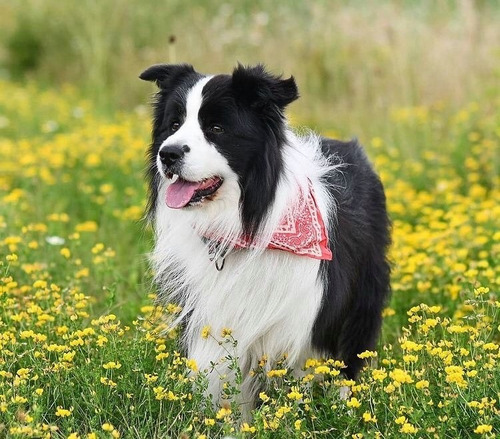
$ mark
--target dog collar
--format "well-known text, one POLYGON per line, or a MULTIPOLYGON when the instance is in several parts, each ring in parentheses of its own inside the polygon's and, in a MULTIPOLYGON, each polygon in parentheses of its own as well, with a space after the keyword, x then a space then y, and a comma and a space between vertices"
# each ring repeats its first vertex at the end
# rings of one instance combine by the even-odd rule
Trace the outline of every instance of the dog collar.
MULTIPOLYGON (((322 260, 332 260, 333 256, 328 244, 328 234, 320 211, 318 207, 313 187, 310 182, 308 191, 305 195, 301 190, 295 202, 288 206, 278 226, 274 232, 266 248, 271 249, 285 251, 301 256, 322 260)), ((222 240, 208 234, 202 237, 203 241, 208 245, 210 260, 215 260, 216 266, 219 271, 223 268, 224 259, 228 249, 220 249, 222 240)), ((258 248, 258 238, 256 243, 245 237, 241 236, 231 241, 230 247, 235 249, 258 248)))

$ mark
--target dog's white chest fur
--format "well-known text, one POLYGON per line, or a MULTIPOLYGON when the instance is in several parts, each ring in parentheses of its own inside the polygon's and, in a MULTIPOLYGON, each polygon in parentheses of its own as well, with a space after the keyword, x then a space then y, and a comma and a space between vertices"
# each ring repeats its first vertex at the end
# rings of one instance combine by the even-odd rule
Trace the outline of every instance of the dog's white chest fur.
MULTIPOLYGON (((189 357, 195 360, 200 370, 207 369, 228 355, 231 345, 218 343, 223 328, 231 329, 233 337, 237 340, 236 352, 229 352, 238 357, 244 380, 242 390, 251 393, 251 379, 247 374, 265 354, 270 360, 266 367, 273 368, 272 361, 287 356, 287 364, 300 369, 307 356, 311 355, 310 337, 315 318, 321 305, 323 285, 318 276, 320 261, 278 250, 265 250, 249 256, 249 250, 234 250, 226 257, 223 270, 219 271, 209 257, 208 249, 190 221, 189 213, 171 210, 160 204, 157 214, 157 226, 159 232, 153 257, 158 273, 164 273, 166 280, 159 283, 166 286, 169 297, 182 302, 184 307, 183 315, 189 315, 183 336, 189 357), (202 331, 205 326, 210 326, 212 336, 203 339, 202 331)), ((209 380, 209 393, 217 397, 222 384, 218 374, 230 374, 227 363, 222 362, 209 380)))

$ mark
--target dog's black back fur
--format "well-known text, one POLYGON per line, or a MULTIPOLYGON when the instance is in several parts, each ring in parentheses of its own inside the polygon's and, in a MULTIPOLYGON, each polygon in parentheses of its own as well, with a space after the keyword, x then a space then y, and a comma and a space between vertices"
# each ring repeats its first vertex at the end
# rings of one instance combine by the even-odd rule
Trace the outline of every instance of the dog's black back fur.
POLYGON ((381 182, 373 170, 363 150, 356 141, 344 142, 323 138, 322 148, 325 155, 343 164, 343 172, 329 173, 328 182, 333 189, 336 201, 336 223, 332 224, 329 231, 330 245, 333 255, 333 261, 322 261, 320 273, 325 283, 325 291, 324 300, 313 330, 312 344, 321 351, 326 352, 334 357, 343 359, 348 368, 344 371, 349 378, 356 377, 364 361, 356 355, 374 347, 380 329, 382 318, 382 310, 390 289, 390 268, 386 258, 386 253, 390 240, 389 230, 390 224, 386 210, 385 196, 381 182))

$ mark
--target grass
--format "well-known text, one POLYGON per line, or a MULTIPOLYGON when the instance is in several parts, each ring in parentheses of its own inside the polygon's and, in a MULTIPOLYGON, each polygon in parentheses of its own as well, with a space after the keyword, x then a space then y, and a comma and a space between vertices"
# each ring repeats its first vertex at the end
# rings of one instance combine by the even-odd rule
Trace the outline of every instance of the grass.
MULTIPOLYGON (((144 151, 149 138, 148 114, 128 112, 104 118, 70 86, 58 91, 42 91, 32 84, 22 87, 4 81, 1 85, 0 208, 0 435, 11 438, 32 437, 78 438, 149 437, 215 438, 227 434, 238 437, 374 437, 496 437, 500 432, 499 315, 500 253, 498 155, 500 100, 483 105, 470 103, 456 112, 444 106, 397 107, 390 116, 395 131, 405 134, 409 146, 390 145, 379 136, 363 140, 385 184, 394 227, 391 253, 393 297, 384 314, 383 334, 377 351, 362 354, 371 360, 358 383, 351 383, 354 395, 346 401, 340 400, 338 387, 347 383, 341 376, 342 364, 333 360, 310 359, 305 365, 306 377, 298 380, 282 365, 276 365, 253 419, 244 424, 230 396, 238 392, 238 385, 227 386, 228 404, 214 408, 203 398, 204 372, 178 352, 177 333, 161 335, 167 317, 179 312, 174 303, 159 309, 153 306, 154 293, 144 256, 150 246, 150 233, 140 221, 145 197, 143 179, 144 151)), ((203 336, 214 337, 227 345, 227 360, 237 369, 231 334, 211 334, 208 328, 203 336)), ((342 135, 342 128, 333 124, 332 131, 342 135)), ((256 379, 264 379, 262 370, 255 370, 256 379)))

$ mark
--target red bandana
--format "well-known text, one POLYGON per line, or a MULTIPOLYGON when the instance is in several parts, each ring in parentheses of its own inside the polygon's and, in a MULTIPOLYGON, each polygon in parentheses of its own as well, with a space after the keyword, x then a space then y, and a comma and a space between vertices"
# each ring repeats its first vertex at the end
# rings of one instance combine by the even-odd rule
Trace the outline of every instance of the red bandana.
MULTIPOLYGON (((287 251, 297 255, 323 260, 332 260, 333 256, 328 244, 328 237, 325 225, 318 207, 312 185, 310 183, 308 192, 306 197, 300 192, 297 202, 287 208, 286 212, 266 248, 287 251)), ((231 243, 235 249, 248 248, 252 246, 251 242, 244 237, 240 237, 231 243)))

